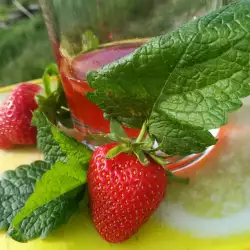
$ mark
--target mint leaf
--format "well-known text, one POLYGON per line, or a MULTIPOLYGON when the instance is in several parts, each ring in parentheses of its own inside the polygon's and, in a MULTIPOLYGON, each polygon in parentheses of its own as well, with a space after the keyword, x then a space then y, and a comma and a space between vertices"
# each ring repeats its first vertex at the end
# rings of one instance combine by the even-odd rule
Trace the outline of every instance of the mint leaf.
POLYGON ((62 151, 60 145, 54 140, 51 129, 52 128, 52 124, 50 123, 46 117, 40 110, 36 110, 33 114, 32 125, 36 126, 37 128, 37 146, 39 150, 43 153, 44 153, 44 160, 49 163, 53 164, 58 161, 66 162, 67 158, 66 153, 62 151))
POLYGON ((48 163, 41 161, 37 161, 28 165, 24 165, 19 167, 15 170, 7 171, 2 174, 0 180, 0 229, 8 229, 13 219, 18 212, 24 205, 28 198, 32 193, 34 189, 37 180, 41 178, 44 173, 50 169, 50 165, 48 163))
POLYGON ((72 214, 77 210, 86 180, 88 165, 91 155, 91 151, 84 145, 73 138, 66 135, 53 125, 50 122, 40 110, 36 110, 33 116, 33 123, 38 127, 38 146, 44 153, 47 160, 54 163, 50 170, 45 173, 40 180, 37 181, 34 191, 29 197, 22 209, 18 212, 12 222, 11 226, 8 231, 11 237, 18 241, 24 242, 37 237, 46 237, 49 232, 53 231, 62 224, 66 223, 72 214))
POLYGON ((39 106, 40 111, 44 113, 51 123, 55 124, 60 123, 66 127, 71 128, 73 127, 71 116, 67 103, 66 98, 62 85, 57 65, 53 63, 47 66, 43 75, 43 83, 45 92, 45 96, 37 95, 37 102, 39 106), (56 88, 52 80, 53 75, 56 79, 57 83, 56 88))
POLYGON ((51 129, 53 137, 53 138, 58 144, 59 145, 62 152, 66 153, 68 159, 70 160, 73 159, 76 165, 78 163, 85 165, 89 162, 92 152, 89 148, 80 142, 78 142, 75 138, 67 136, 56 127, 52 125, 51 129))
POLYGON ((217 142, 207 130, 219 127, 227 123, 227 114, 240 108, 242 103, 239 99, 250 95, 250 67, 249 63, 250 41, 250 0, 242 0, 220 9, 185 25, 171 33, 154 38, 131 54, 96 71, 92 71, 87 74, 87 79, 90 86, 97 91, 88 94, 88 98, 95 103, 109 116, 114 118, 128 126, 137 128, 141 127, 144 121, 148 120, 148 129, 150 136, 162 145, 162 150, 167 153, 183 155, 203 151, 207 147, 217 142))
POLYGON ((77 37, 70 35, 62 35, 60 40, 60 52, 65 58, 72 59, 79 55, 98 48, 99 46, 99 41, 97 36, 91 30, 87 30, 79 37, 80 41, 76 42, 75 38, 77 37))
POLYGON ((95 35, 91 30, 87 30, 82 36, 82 53, 93 50, 97 48, 98 48, 99 44, 99 40, 98 39, 95 35))
POLYGON ((57 76, 59 75, 58 68, 56 64, 52 63, 53 64, 49 64, 46 68, 43 75, 43 80, 45 92, 46 95, 49 96, 52 94, 51 77, 52 76, 57 76))
MULTIPOLYGON (((83 165, 78 163, 77 163, 73 158, 66 163, 58 162, 48 171, 42 176, 41 180, 38 180, 33 194, 29 198, 22 210, 17 214, 13 220, 12 225, 16 232, 19 230, 19 226, 25 218, 31 215, 34 211, 52 201, 74 190, 79 187, 83 186, 86 182, 86 171, 83 170, 87 168, 85 165, 88 165, 89 158, 83 165)), ((77 195, 75 192, 73 197, 77 195)))
POLYGON ((40 179, 45 173, 50 170, 50 166, 48 163, 41 161, 37 161, 27 165, 23 165, 19 167, 14 171, 6 171, 1 175, 0 184, 0 230, 4 229, 8 230, 8 234, 14 239, 21 242, 25 242, 31 239, 38 237, 45 238, 50 232, 55 230, 63 224, 67 223, 69 219, 78 209, 80 200, 83 194, 83 188, 81 187, 61 196, 54 200, 50 201, 32 212, 29 216, 24 219, 21 223, 18 230, 17 230, 11 226, 13 219, 24 206, 26 202, 33 192, 35 188, 36 181, 40 179))
POLYGON ((32 212, 29 217, 25 218, 21 223, 18 230, 14 227, 10 226, 8 233, 14 240, 21 242, 26 242, 32 239, 39 237, 43 239, 47 237, 49 233, 54 231, 62 225, 67 223, 71 216, 77 212, 79 208, 79 200, 74 197, 68 197, 68 195, 64 195, 57 199, 53 200, 32 212))
POLYGON ((50 163, 53 164, 59 161, 65 162, 73 156, 76 162, 81 161, 85 161, 90 158, 91 154, 91 150, 86 146, 72 137, 68 136, 62 132, 48 120, 46 116, 40 110, 36 110, 33 114, 32 124, 36 126, 38 131, 37 138, 37 146, 42 153, 43 151, 45 160, 50 163))

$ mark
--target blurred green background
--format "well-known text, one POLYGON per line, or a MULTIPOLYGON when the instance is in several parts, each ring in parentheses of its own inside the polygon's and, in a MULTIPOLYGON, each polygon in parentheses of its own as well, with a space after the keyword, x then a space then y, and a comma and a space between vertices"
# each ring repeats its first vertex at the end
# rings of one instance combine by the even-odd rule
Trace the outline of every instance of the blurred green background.
MULTIPOLYGON (((190 19, 217 6, 228 3, 231 0, 135 0, 43 0, 41 1, 53 3, 54 10, 59 12, 57 21, 66 29, 65 33, 67 42, 73 43, 78 39, 75 35, 79 29, 82 30, 89 29, 93 30, 101 42, 108 42, 111 33, 114 39, 125 39, 137 36, 144 37, 157 35, 168 31, 178 26, 185 21, 190 19), (75 15, 82 16, 81 24, 78 23, 74 24, 75 15)), ((0 0, 0 86, 4 86, 10 84, 33 79, 40 78, 46 65, 55 60, 52 51, 44 22, 42 18, 38 0, 0 0)))
POLYGON ((38 5, 36 0, 29 0, 17 1, 24 6, 31 6, 30 13, 34 10, 33 17, 28 17, 19 10, 20 6, 16 6, 11 0, 0 0, 0 86, 2 86, 32 79, 40 78, 46 65, 54 60, 45 25, 41 15, 40 10, 37 10, 38 5))

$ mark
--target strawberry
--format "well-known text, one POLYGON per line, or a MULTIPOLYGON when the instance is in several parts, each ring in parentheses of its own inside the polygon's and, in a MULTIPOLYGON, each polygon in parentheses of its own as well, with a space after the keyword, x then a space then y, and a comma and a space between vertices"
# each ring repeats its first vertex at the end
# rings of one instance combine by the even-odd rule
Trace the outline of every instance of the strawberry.
POLYGON ((143 166, 137 158, 135 154, 122 152, 111 159, 106 158, 107 153, 118 144, 112 143, 100 147, 95 150, 91 159, 88 172, 88 186, 90 198, 91 210, 94 224, 97 230, 103 238, 109 242, 114 243, 122 242, 128 239, 137 232, 140 227, 145 223, 157 208, 165 196, 167 183, 167 176, 163 167, 150 159, 147 166, 143 166))
POLYGON ((30 125, 32 117, 32 111, 38 108, 37 104, 34 97, 41 90, 40 86, 33 84, 24 83, 17 86, 12 92, 4 103, 0 107, 0 149, 7 149, 12 147, 17 144, 25 144, 27 145, 36 143, 36 128, 30 125))

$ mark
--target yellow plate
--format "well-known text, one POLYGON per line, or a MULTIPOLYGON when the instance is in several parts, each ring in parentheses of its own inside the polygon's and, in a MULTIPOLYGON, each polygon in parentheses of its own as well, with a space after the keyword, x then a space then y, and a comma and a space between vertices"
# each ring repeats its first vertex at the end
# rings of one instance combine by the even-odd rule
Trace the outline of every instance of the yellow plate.
MULTIPOLYGON (((191 176, 191 182, 189 186, 173 185, 169 186, 167 197, 159 209, 145 226, 130 240, 121 244, 113 245, 103 241, 95 230, 87 211, 82 211, 71 218, 70 222, 44 240, 35 240, 29 243, 21 244, 10 239, 4 233, 0 234, 0 250, 93 250, 97 249, 118 250, 126 249, 135 250, 141 249, 146 250, 156 249, 177 250, 250 250, 250 156, 249 152, 250 146, 250 100, 245 98, 243 107, 237 112, 230 116, 230 123, 221 130, 219 142, 211 153, 199 163, 185 170, 181 174, 191 176)), ((12 169, 21 164, 28 163, 38 159, 42 159, 42 155, 33 147, 23 147, 7 151, 0 151, 0 165, 1 171, 12 169)), ((8 94, 9 88, 4 88, 0 94, 0 101, 8 94)))

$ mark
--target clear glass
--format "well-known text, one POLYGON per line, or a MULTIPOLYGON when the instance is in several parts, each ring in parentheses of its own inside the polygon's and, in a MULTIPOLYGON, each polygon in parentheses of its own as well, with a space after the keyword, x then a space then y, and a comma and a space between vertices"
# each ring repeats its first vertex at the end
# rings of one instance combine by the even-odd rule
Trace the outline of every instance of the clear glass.
MULTIPOLYGON (((168 32, 188 21, 194 19, 230 2, 223 0, 193 0, 189 1, 185 0, 40 0, 45 20, 60 70, 67 99, 73 118, 76 129, 82 133, 86 142, 92 145, 98 145, 99 141, 93 138, 92 134, 109 132, 109 122, 103 118, 103 112, 85 96, 86 92, 93 91, 86 82, 86 73, 90 70, 94 70, 99 68, 130 53, 147 41, 152 37, 167 33, 168 32)), ((206 153, 187 157, 182 161, 181 166, 189 164, 206 154, 206 153)), ((136 136, 139 131, 132 129, 127 129, 128 134, 132 137, 136 136)), ((174 161, 178 160, 178 166, 180 166, 179 158, 174 161)), ((219 131, 214 131, 217 136, 219 131)))

